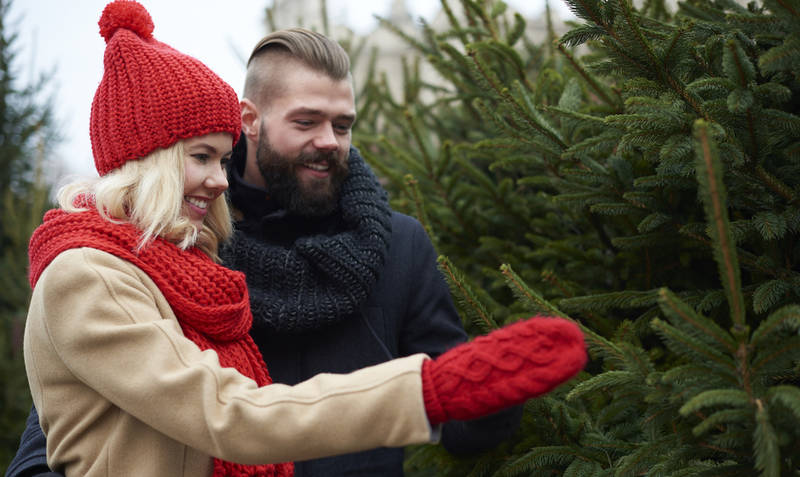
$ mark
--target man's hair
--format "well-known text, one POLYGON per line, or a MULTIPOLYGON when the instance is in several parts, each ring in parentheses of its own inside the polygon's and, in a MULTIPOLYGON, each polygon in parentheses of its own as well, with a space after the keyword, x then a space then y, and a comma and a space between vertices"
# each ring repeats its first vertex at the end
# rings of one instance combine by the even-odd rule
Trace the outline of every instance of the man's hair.
POLYGON ((142 231, 137 251, 143 248, 156 237, 160 236, 174 243, 183 249, 195 245, 217 262, 219 245, 232 235, 231 217, 224 193, 211 202, 201 230, 197 231, 183 212, 183 197, 185 177, 184 142, 179 141, 171 147, 157 150, 142 159, 128 161, 120 167, 99 178, 75 182, 62 187, 58 193, 58 201, 61 208, 68 212, 78 212, 86 209, 74 206, 75 200, 80 196, 92 198, 100 215, 109 221, 130 223, 142 231))
POLYGON ((256 102, 264 101, 282 87, 278 80, 282 68, 293 61, 313 70, 322 73, 336 81, 350 79, 350 63, 349 56, 339 43, 319 33, 301 28, 293 28, 276 31, 267 35, 256 44, 248 60, 244 91, 244 97, 256 102))

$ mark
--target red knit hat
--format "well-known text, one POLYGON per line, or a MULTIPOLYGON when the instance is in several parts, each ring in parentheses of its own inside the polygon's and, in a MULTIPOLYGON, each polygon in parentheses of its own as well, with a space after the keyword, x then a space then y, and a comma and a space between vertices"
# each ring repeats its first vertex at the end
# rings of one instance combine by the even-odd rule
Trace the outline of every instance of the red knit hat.
POLYGON ((240 112, 237 95, 229 85, 197 59, 183 54, 152 37, 154 25, 149 14, 141 4, 131 0, 116 0, 106 6, 99 21, 100 33, 106 40, 103 76, 95 94, 91 109, 90 134, 96 169, 101 176, 129 161, 141 158, 160 148, 167 148, 179 140, 215 132, 229 132, 237 140, 241 129, 240 112))

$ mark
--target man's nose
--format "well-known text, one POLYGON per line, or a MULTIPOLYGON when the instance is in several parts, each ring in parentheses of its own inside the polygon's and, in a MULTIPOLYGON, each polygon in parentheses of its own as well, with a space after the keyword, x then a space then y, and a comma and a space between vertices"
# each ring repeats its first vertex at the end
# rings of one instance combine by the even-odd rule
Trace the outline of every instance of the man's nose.
POLYGON ((314 141, 315 148, 319 150, 329 151, 336 150, 339 146, 337 138, 332 124, 326 124, 320 128, 318 133, 314 141))

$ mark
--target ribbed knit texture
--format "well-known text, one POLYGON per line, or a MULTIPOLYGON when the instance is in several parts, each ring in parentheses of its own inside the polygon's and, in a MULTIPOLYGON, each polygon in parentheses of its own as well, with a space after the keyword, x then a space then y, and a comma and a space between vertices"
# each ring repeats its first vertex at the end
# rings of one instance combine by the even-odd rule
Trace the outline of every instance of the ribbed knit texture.
POLYGON ((450 420, 468 420, 478 418, 521 403, 530 398, 546 393, 573 376, 583 368, 587 359, 583 335, 577 325, 567 319, 536 317, 512 324, 449 350, 436 359, 424 361, 422 371, 423 397, 428 418, 433 425, 450 420))
POLYGON ((252 311, 259 328, 280 333, 299 333, 327 327, 356 312, 369 295, 384 264, 391 236, 391 212, 386 195, 375 176, 355 149, 351 148, 348 163, 350 172, 342 187, 339 205, 343 228, 333 233, 304 236, 287 247, 267 243, 238 229, 220 253, 222 260, 227 266, 245 273, 251 297, 252 311))
MULTIPOLYGON (((138 253, 134 252, 141 233, 130 224, 116 224, 103 219, 94 208, 85 212, 69 213, 59 210, 52 210, 46 213, 42 225, 34 231, 29 245, 30 283, 33 288, 46 266, 60 253, 71 248, 89 247, 110 253, 132 263, 146 273, 159 288, 175 313, 185 335, 204 350, 211 349, 216 350, 221 366, 235 368, 242 374, 251 378, 260 386, 269 385, 271 381, 265 364, 249 333, 252 321, 244 275, 216 264, 197 248, 184 251, 159 237, 138 253)), ((235 476, 286 477, 293 475, 293 463, 271 465, 247 466, 214 459, 214 476, 235 476)))
POLYGON ((131 160, 142 158, 159 148, 169 147, 179 140, 216 132, 229 132, 236 141, 241 128, 240 111, 237 95, 233 89, 200 61, 184 54, 153 38, 153 22, 143 6, 132 0, 119 0, 106 5, 99 22, 100 32, 107 42, 104 57, 104 73, 95 94, 91 109, 90 134, 96 169, 101 176, 131 160))

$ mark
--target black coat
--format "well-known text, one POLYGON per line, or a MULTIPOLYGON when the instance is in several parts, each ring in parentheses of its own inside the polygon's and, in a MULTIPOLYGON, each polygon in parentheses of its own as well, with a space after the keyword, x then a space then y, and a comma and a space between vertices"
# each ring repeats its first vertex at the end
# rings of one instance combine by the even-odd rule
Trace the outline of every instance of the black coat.
MULTIPOLYGON (((388 252, 378 279, 358 312, 333 324, 301 333, 281 333, 259 326, 259 317, 254 317, 253 338, 261 351, 274 382, 295 384, 322 372, 345 373, 399 357, 422 352, 434 357, 468 339, 452 301, 446 281, 437 267, 435 250, 423 227, 415 218, 392 211, 388 252)), ((237 227, 258 241, 281 247, 289 247, 301 237, 335 234, 342 226, 338 215, 311 221, 290 216, 265 199, 266 191, 248 184, 241 179, 244 151, 239 144, 230 175, 230 196, 232 204, 241 214, 237 227)), ((403 449, 377 449, 358 453, 296 463, 296 477, 380 476, 385 477, 402 476, 403 449)), ((450 422, 442 427, 441 441, 445 448, 454 454, 470 454, 490 447, 512 434, 520 424, 521 408, 513 409, 470 423, 450 422)), ((350 155, 359 155, 353 148, 350 155)))
MULTIPOLYGON (((392 217, 393 228, 391 246, 381 276, 359 314, 347 318, 334 326, 302 334, 276 335, 254 327, 252 334, 262 353, 274 382, 294 384, 322 372, 345 373, 394 358, 420 352, 434 356, 466 340, 466 335, 452 304, 446 284, 436 267, 434 250, 420 224, 410 217, 396 213, 392 217)), ((379 449, 360 453, 296 463, 296 477, 361 475, 380 476, 402 476, 403 449, 379 449)), ((444 432, 444 443, 459 451, 459 436, 444 432)))

